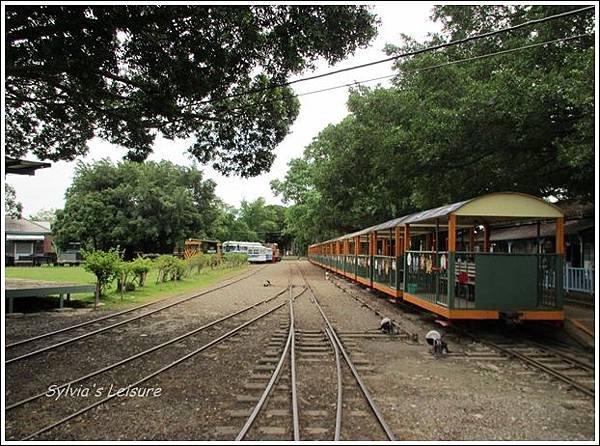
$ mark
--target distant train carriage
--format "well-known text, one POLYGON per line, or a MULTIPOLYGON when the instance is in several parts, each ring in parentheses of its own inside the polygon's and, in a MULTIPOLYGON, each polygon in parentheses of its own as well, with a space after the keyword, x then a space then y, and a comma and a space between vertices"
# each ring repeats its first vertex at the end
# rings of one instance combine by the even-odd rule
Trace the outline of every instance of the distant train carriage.
POLYGON ((489 194, 461 202, 405 216, 309 247, 309 258, 311 262, 338 273, 352 280, 388 294, 392 300, 404 300, 448 319, 500 319, 562 321, 564 317, 563 305, 564 215, 560 209, 539 198, 524 194, 507 192, 489 194), (554 221, 557 226, 553 252, 543 252, 539 242, 536 252, 527 254, 493 252, 489 240, 491 231, 502 223, 554 221))
POLYGON ((184 258, 188 258, 193 256, 197 254, 214 254, 221 255, 221 242, 214 240, 188 239, 185 240, 183 250, 180 254, 182 254, 184 258))
POLYGON ((281 260, 281 257, 279 249, 277 243, 267 243, 263 246, 265 246, 270 249, 271 249, 272 253, 272 261, 273 263, 277 262, 281 260))
POLYGON ((271 249, 264 246, 257 242, 231 241, 227 241, 223 243, 223 252, 228 253, 228 252, 237 253, 244 253, 248 255, 248 261, 252 263, 260 263, 271 262, 273 257, 273 253, 271 249))

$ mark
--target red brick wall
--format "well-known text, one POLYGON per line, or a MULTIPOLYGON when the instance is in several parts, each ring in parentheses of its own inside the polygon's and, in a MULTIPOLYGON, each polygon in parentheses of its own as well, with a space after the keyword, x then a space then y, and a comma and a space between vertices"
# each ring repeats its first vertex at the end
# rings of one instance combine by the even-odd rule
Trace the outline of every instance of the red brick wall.
POLYGON ((43 252, 45 253, 49 253, 54 252, 54 249, 52 244, 53 238, 51 235, 47 235, 44 237, 43 246, 43 252))

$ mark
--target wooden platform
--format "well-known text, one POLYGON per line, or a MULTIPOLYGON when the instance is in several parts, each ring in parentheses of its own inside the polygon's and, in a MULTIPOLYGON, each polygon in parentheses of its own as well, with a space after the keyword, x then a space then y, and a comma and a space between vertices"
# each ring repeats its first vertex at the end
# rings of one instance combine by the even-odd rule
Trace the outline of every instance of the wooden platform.
POLYGON ((25 279, 5 279, 5 297, 9 299, 8 313, 12 313, 13 309, 13 302, 14 298, 29 297, 42 297, 56 295, 60 296, 60 307, 63 308, 63 298, 65 294, 68 300, 71 294, 78 293, 95 293, 95 284, 70 283, 60 282, 41 281, 25 279))

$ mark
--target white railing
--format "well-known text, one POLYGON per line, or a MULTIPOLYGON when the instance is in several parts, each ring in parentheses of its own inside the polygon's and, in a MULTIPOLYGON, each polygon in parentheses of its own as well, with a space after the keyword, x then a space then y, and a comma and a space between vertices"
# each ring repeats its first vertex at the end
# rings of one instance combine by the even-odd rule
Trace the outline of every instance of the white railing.
POLYGON ((585 292, 593 294, 594 292, 594 269, 565 267, 564 278, 564 289, 567 291, 574 291, 585 292))

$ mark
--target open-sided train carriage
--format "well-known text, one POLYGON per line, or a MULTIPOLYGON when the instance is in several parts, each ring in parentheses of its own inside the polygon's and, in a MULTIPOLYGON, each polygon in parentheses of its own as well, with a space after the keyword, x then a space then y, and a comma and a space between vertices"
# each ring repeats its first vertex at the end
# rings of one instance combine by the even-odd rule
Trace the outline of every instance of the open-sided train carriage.
POLYGON ((560 209, 536 197, 519 193, 505 192, 490 194, 453 204, 404 216, 372 227, 309 247, 309 260, 359 283, 382 291, 394 299, 402 299, 449 319, 502 319, 562 321, 564 317, 563 305, 564 215, 560 209), (551 220, 556 224, 556 235, 553 249, 544 251, 538 242, 537 252, 529 253, 492 252, 489 240, 490 232, 499 224, 551 220))

